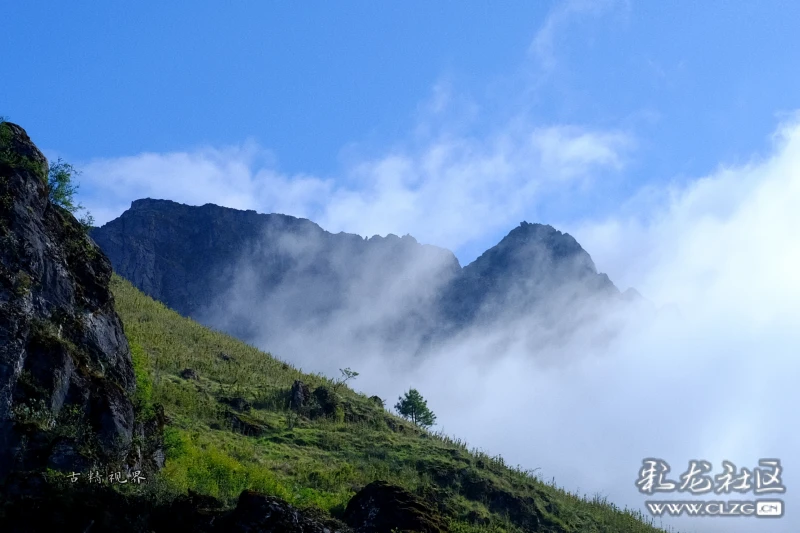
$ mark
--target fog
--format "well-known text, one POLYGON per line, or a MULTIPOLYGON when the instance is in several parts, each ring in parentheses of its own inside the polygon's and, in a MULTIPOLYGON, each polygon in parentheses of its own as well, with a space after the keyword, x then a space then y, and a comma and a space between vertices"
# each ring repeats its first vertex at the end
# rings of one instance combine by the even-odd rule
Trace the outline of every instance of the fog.
MULTIPOLYGON (((297 316, 299 287, 289 276, 266 301, 252 288, 260 273, 271 268, 269 251, 251 249, 233 265, 234 284, 208 322, 241 329, 261 347, 307 371, 337 377, 339 368, 350 367, 360 373, 352 387, 385 398, 389 406, 410 387, 418 388, 439 419, 436 428, 539 474, 574 492, 605 495, 618 505, 642 509, 646 497, 634 486, 644 457, 662 458, 672 466, 672 479, 684 472, 690 459, 709 460, 719 475, 723 459, 753 470, 761 458, 781 458, 788 495, 799 480, 796 472, 798 443, 793 414, 800 393, 795 385, 800 343, 800 121, 794 116, 777 128, 770 149, 739 166, 722 166, 707 175, 687 178, 679 185, 646 185, 605 217, 567 216, 562 220, 536 218, 537 206, 551 197, 529 195, 547 169, 537 165, 528 173, 530 159, 505 152, 468 150, 435 167, 425 165, 437 147, 359 166, 373 170, 369 188, 318 189, 313 208, 273 207, 286 190, 280 187, 259 210, 308 215, 330 231, 410 233, 426 244, 462 249, 503 223, 506 233, 523 219, 550 224, 573 235, 620 290, 632 286, 654 305, 655 313, 590 300, 577 307, 558 302, 539 315, 506 317, 489 327, 473 328, 421 352, 423 330, 432 324, 431 298, 447 278, 451 256, 430 247, 387 270, 379 247, 351 269, 346 247, 333 254, 313 293, 321 305, 343 299, 343 305, 322 316, 297 316), (451 205, 446 192, 457 190, 464 172, 475 185, 492 174, 500 164, 504 185, 487 200, 484 187, 465 187, 451 205), (401 159, 414 163, 399 181, 389 162, 401 159), (379 208, 394 204, 408 207, 401 212, 379 208), (571 335, 558 334, 566 319, 571 335), (521 196, 513 192, 530 181, 521 196)), ((191 157, 149 156, 146 173, 127 159, 87 167, 86 176, 94 187, 109 182, 97 168, 129 177, 120 183, 145 183, 138 188, 118 187, 117 197, 166 197, 189 203, 215 201, 214 190, 248 196, 250 189, 269 190, 273 174, 243 165, 238 179, 247 187, 225 186, 209 178, 210 188, 183 188, 191 198, 155 189, 158 175, 175 176, 171 183, 189 183, 207 167, 216 179, 229 170, 198 153, 191 157)), ((778 521, 750 518, 701 518, 663 521, 684 531, 792 531, 800 524, 790 496, 784 517, 778 521)), ((309 269, 322 244, 307 236, 297 236, 279 244, 309 269)), ((571 195, 574 182, 561 181, 558 190, 571 195)), ((597 176, 597 165, 586 165, 581 176, 597 176)), ((666 496, 691 500, 711 499, 687 494, 666 496)), ((297 187, 324 183, 308 176, 297 187)), ((279 181, 289 187, 297 182, 285 176, 279 181)))
MULTIPOLYGON (((779 127, 772 152, 740 167, 722 168, 683 187, 650 192, 627 217, 574 221, 559 229, 569 230, 618 286, 634 285, 653 305, 621 305, 587 297, 578 308, 554 302, 544 313, 507 317, 486 327, 476 326, 419 354, 420 339, 411 326, 435 319, 430 313, 431 297, 448 277, 446 254, 422 254, 388 272, 375 271, 380 257, 366 255, 359 271, 336 272, 337 260, 330 261, 332 272, 347 282, 334 288, 346 294, 345 305, 324 319, 290 323, 281 313, 296 303, 297 287, 287 281, 266 300, 255 299, 252 284, 265 263, 255 250, 235 265, 235 282, 214 320, 249 320, 250 332, 261 347, 307 371, 337 376, 339 368, 350 367, 361 373, 351 386, 364 393, 380 395, 390 405, 411 386, 420 390, 439 419, 435 429, 466 440, 471 445, 531 470, 573 492, 605 496, 618 505, 642 510, 645 499, 728 499, 687 493, 645 497, 634 485, 644 458, 655 457, 669 462, 673 481, 686 471, 690 459, 711 461, 714 475, 722 474, 722 460, 753 470, 761 458, 780 458, 784 468, 782 479, 790 494, 800 477, 796 473, 799 445, 796 424, 798 353, 800 342, 800 125, 792 121, 779 127), (391 331, 401 321, 407 326, 392 343, 376 332, 391 331), (552 335, 563 320, 571 320, 569 336, 552 335), (411 311, 417 321, 403 322, 411 311), (573 320, 582 313, 596 318, 573 320)), ((784 519, 726 518, 663 519, 663 523, 685 531, 790 531, 800 526, 792 498, 776 495, 789 501, 784 519)), ((319 244, 301 235, 282 244, 300 257, 319 252, 319 244)), ((315 293, 323 300, 331 289, 323 277, 315 293)))
MULTIPOLYGON (((365 236, 409 233, 423 243, 449 248, 471 258, 493 243, 486 240, 523 221, 547 223, 574 236, 621 291, 634 286, 653 306, 623 306, 593 299, 570 305, 560 299, 531 316, 517 314, 428 345, 422 332, 436 323, 431 300, 451 274, 448 258, 431 248, 387 270, 379 252, 364 256, 355 270, 347 260, 351 248, 331 252, 331 261, 313 287, 314 303, 331 311, 317 316, 301 315, 310 289, 289 276, 264 300, 254 286, 274 258, 268 250, 250 249, 232 265, 233 284, 217 309, 209 310, 203 321, 241 332, 259 346, 307 371, 337 377, 339 368, 352 367, 360 376, 349 384, 363 393, 380 395, 390 405, 410 387, 419 389, 438 418, 437 429, 537 473, 571 491, 605 495, 616 504, 643 510, 646 497, 634 486, 644 457, 662 458, 671 465, 673 480, 686 470, 690 459, 711 461, 716 476, 724 459, 752 470, 761 458, 781 458, 788 495, 800 481, 797 471, 799 445, 794 413, 800 394, 796 386, 800 333, 800 119, 794 115, 776 129, 771 149, 738 166, 722 166, 704 176, 687 176, 678 184, 646 183, 614 207, 591 210, 607 187, 615 196, 638 138, 629 132, 574 125, 540 124, 517 117, 480 136, 449 127, 450 117, 470 115, 446 89, 410 141, 376 157, 354 158, 334 179, 280 173, 257 144, 101 160, 86 164, 83 180, 94 194, 84 200, 101 223, 117 216, 134 198, 159 197, 196 205, 207 203, 308 217, 330 232, 347 231, 365 236)), ((795 531, 800 525, 793 498, 784 495, 787 516, 779 520, 747 518, 698 518, 663 521, 686 532, 795 531)), ((280 248, 311 270, 322 243, 302 234, 280 242, 280 248)), ((662 499, 710 500, 687 493, 662 499)))

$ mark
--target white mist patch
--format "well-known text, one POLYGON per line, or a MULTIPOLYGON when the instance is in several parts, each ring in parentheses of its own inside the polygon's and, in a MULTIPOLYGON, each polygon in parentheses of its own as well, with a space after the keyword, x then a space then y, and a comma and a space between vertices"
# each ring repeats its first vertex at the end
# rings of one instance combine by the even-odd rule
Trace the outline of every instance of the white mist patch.
MULTIPOLYGON (((537 343, 535 317, 522 317, 487 330, 474 329, 446 343, 423 360, 379 344, 353 343, 346 313, 326 333, 342 331, 323 347, 319 331, 293 335, 292 353, 316 354, 303 359, 303 369, 336 374, 336 368, 350 366, 361 373, 353 387, 386 399, 389 407, 410 387, 419 389, 438 418, 438 428, 524 469, 538 469, 540 476, 574 492, 604 495, 615 504, 643 510, 645 500, 757 499, 756 495, 695 496, 690 493, 645 496, 634 486, 644 458, 661 458, 671 465, 670 479, 678 480, 692 459, 711 461, 714 475, 722 474, 722 460, 753 470, 761 458, 780 458, 784 464, 783 482, 790 493, 800 486, 800 440, 794 414, 800 398, 796 381, 800 371, 800 237, 800 126, 782 127, 772 156, 742 168, 729 168, 660 197, 668 199, 656 216, 649 210, 634 218, 585 223, 572 232, 613 279, 616 266, 623 265, 642 293, 660 308, 656 314, 632 306, 630 316, 620 316, 621 308, 603 309, 603 319, 560 344, 537 343), (611 322, 626 324, 621 333, 604 343, 594 342, 611 322)), ((778 521, 752 518, 706 518, 662 519, 682 531, 721 532, 794 530, 800 523, 791 498, 787 499, 786 515, 778 521)), ((374 316, 403 300, 389 294, 371 303, 379 306, 374 316)))
MULTIPOLYGON (((302 325, 285 321, 281 313, 306 295, 287 285, 267 303, 254 299, 252 288, 265 264, 244 260, 236 267, 237 279, 220 313, 232 321, 247 317, 270 332, 260 346, 308 371, 338 376, 338 368, 351 367, 361 374, 352 384, 356 389, 385 398, 389 407, 410 387, 418 388, 438 417, 439 428, 525 469, 540 468, 541 475, 572 491, 607 495, 612 502, 644 510, 645 498, 634 485, 644 457, 663 458, 679 476, 692 458, 712 461, 718 474, 724 459, 752 469, 760 458, 777 457, 785 462, 784 482, 789 491, 797 490, 800 441, 793 414, 800 401, 800 356, 800 126, 794 121, 778 129, 772 154, 740 167, 722 168, 685 186, 641 191, 626 207, 627 215, 575 222, 565 227, 619 287, 633 286, 660 309, 649 319, 636 307, 629 315, 587 304, 586 312, 604 318, 562 344, 552 344, 541 321, 523 316, 487 330, 472 330, 444 344, 424 359, 414 358, 418 339, 393 347, 361 333, 366 326, 388 324, 415 307, 425 319, 424 304, 442 281, 435 275, 420 284, 420 274, 438 270, 437 261, 398 265, 397 281, 375 291, 375 266, 367 260, 344 289, 321 284, 315 294, 322 300, 328 290, 345 290, 347 304, 331 317, 302 325), (626 324, 621 334, 601 342, 610 322, 626 324)), ((312 216, 329 229, 347 229, 367 234, 392 230, 451 246, 467 243, 516 222, 550 196, 574 190, 574 177, 623 168, 626 137, 615 133, 527 127, 484 139, 442 140, 416 153, 392 154, 348 168, 350 181, 336 187, 321 178, 283 176, 256 164, 252 149, 145 157, 99 162, 85 171, 97 193, 123 206, 132 198, 147 195, 312 216), (544 169, 554 165, 563 171, 545 180, 544 169)), ((780 522, 742 518, 666 520, 686 531, 770 531, 800 528, 791 500, 780 522)), ((282 243, 298 258, 311 257, 318 244, 304 239, 282 243)))
MULTIPOLYGON (((438 418, 438 428, 494 455, 501 454, 509 465, 519 465, 573 492, 606 496, 615 504, 643 510, 645 499, 755 499, 755 495, 696 496, 689 493, 645 496, 634 486, 644 458, 660 458, 672 465, 671 479, 678 479, 692 459, 711 461, 714 475, 721 474, 723 459, 753 470, 761 458, 781 458, 785 468, 782 480, 789 491, 800 483, 796 469, 800 440, 794 420, 800 394, 795 382, 800 372, 800 238, 800 126, 783 127, 772 156, 742 168, 728 168, 677 190, 654 196, 666 199, 654 217, 652 209, 627 219, 587 222, 571 231, 612 277, 620 264, 645 296, 655 302, 656 312, 644 305, 605 307, 600 300, 588 300, 578 309, 554 300, 545 319, 524 315, 484 328, 473 328, 447 341, 423 358, 413 356, 418 339, 411 339, 406 346, 388 345, 376 337, 358 335, 365 325, 388 324, 436 291, 436 275, 426 283, 376 283, 381 274, 368 261, 346 287, 346 307, 308 330, 284 322, 282 338, 263 346, 309 370, 337 377, 339 368, 350 367, 361 373, 352 384, 356 389, 385 398, 389 407, 409 388, 419 389, 438 418), (599 319, 582 321, 571 337, 552 339, 552 325, 585 314, 599 319), (619 327, 614 337, 604 334, 619 327)), ((683 531, 775 531, 776 522, 759 518, 712 518, 662 519, 683 531)), ((242 313, 259 316, 261 303, 245 298, 254 263, 242 267, 242 282, 227 303, 242 313)), ((437 264, 407 264, 394 271, 398 280, 409 280, 423 272, 436 272, 437 264)), ((789 500, 779 527, 790 530, 800 524, 789 500)), ((281 320, 274 306, 269 321, 281 320)), ((301 252, 308 243, 292 243, 301 252)))
MULTIPOLYGON (((572 232, 614 280, 615 267, 622 264, 643 294, 661 304, 676 304, 677 315, 662 314, 647 326, 626 330, 605 353, 592 358, 593 346, 577 346, 574 354, 582 363, 546 372, 532 367, 522 352, 510 369, 481 376, 495 384, 496 397, 475 408, 481 415, 479 424, 474 417, 457 417, 464 423, 448 429, 527 467, 541 467, 544 475, 569 489, 604 494, 617 504, 641 508, 645 498, 633 485, 644 457, 659 457, 672 464, 675 477, 686 471, 689 459, 708 459, 721 474, 723 459, 753 469, 761 458, 781 458, 785 467, 783 481, 789 492, 800 483, 796 465, 800 463, 800 431, 793 422, 800 395, 796 382, 800 369, 800 196, 800 126, 788 123, 776 137, 775 152, 768 158, 741 168, 728 168, 672 193, 659 218, 643 212, 640 219, 602 221, 596 228, 590 222, 572 232), (610 239, 608 228, 616 228, 610 239)), ((797 529, 800 521, 789 500, 785 517, 778 522, 751 518, 702 518, 666 521, 685 531, 769 531, 797 529)), ((728 499, 687 494, 685 499, 728 499)), ((752 493, 730 499, 756 499, 752 493)))

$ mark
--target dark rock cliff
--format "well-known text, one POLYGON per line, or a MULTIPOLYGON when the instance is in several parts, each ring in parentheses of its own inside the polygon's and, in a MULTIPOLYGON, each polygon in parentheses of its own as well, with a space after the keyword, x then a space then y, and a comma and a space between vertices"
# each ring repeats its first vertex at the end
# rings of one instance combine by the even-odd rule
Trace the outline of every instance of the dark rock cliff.
POLYGON ((337 290, 360 270, 357 265, 369 264, 381 267, 383 276, 389 276, 406 262, 427 260, 448 265, 452 269, 458 269, 457 259, 447 251, 431 246, 419 245, 411 236, 363 239, 359 236, 345 233, 331 234, 309 220, 278 214, 264 214, 221 207, 211 204, 195 207, 166 200, 140 199, 118 218, 91 232, 93 238, 110 258, 116 271, 144 292, 186 316, 195 317, 203 310, 216 305, 219 292, 232 283, 235 263, 247 256, 259 271, 258 290, 267 291, 282 284, 303 285, 308 293, 316 291, 317 296, 303 309, 304 313, 329 310, 340 304, 337 290))
POLYGON ((136 200, 120 217, 91 232, 92 236, 111 260, 115 270, 142 291, 182 314, 251 342, 257 332, 263 337, 278 336, 290 329, 317 325, 337 314, 355 317, 370 304, 391 301, 397 304, 369 316, 355 327, 362 332, 397 337, 424 325, 439 287, 461 271, 458 262, 452 252, 432 246, 419 244, 413 237, 377 236, 367 239, 352 234, 327 232, 311 221, 278 214, 263 214, 220 207, 210 204, 194 207, 163 200, 136 200), (269 317, 269 321, 255 319, 269 317))
POLYGON ((535 312, 548 312, 548 320, 579 315, 573 308, 583 297, 620 299, 620 293, 606 275, 598 273, 588 253, 571 236, 546 225, 523 223, 464 269, 450 251, 420 244, 410 236, 366 239, 349 233, 330 234, 311 221, 278 214, 267 215, 210 205, 194 207, 163 200, 137 200, 120 217, 92 231, 92 235, 111 260, 116 271, 146 293, 183 314, 245 340, 291 355, 283 339, 296 332, 315 331, 317 335, 338 335, 345 330, 351 339, 378 335, 383 341, 416 339, 405 346, 419 346, 430 340, 445 338, 465 328, 535 312))
POLYGON ((506 318, 511 315, 535 312, 539 306, 552 313, 561 313, 570 303, 582 298, 600 296, 618 296, 619 292, 606 275, 598 272, 590 256, 571 235, 555 230, 553 226, 523 222, 496 245, 485 252, 462 270, 442 292, 441 313, 454 325, 468 324, 506 318))
MULTIPOLYGON (((132 441, 144 422, 136 419, 132 401, 136 385, 129 347, 108 286, 112 271, 110 262, 70 213, 49 201, 47 186, 48 162, 21 127, 7 122, 0 124, 0 487, 15 474, 24 475, 49 469, 80 472, 92 466, 124 470, 158 468, 161 452, 143 449, 132 441)), ((148 431, 158 431, 158 421, 148 431)))

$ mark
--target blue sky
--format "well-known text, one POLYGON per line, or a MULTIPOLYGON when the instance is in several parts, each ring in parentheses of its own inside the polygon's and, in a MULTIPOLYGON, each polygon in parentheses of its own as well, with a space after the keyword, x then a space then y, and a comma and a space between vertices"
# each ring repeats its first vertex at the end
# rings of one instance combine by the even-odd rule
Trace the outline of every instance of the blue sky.
MULTIPOLYGON (((627 200, 647 186, 681 182, 707 174, 722 165, 743 163, 764 150, 783 113, 793 112, 800 98, 800 70, 792 53, 800 44, 793 21, 800 20, 800 6, 790 2, 619 2, 506 2, 501 9, 488 2, 316 3, 304 8, 275 2, 195 2, 190 10, 178 3, 139 2, 133 7, 110 3, 31 1, 6 5, 2 48, 11 51, 0 58, 5 81, 0 88, 1 113, 24 126, 51 158, 60 156, 85 170, 81 197, 100 223, 118 215, 136 196, 159 196, 192 203, 210 201, 313 218, 331 231, 413 234, 420 240, 452 248, 467 263, 524 219, 568 228, 579 220, 620 211, 627 200), (495 176, 487 158, 516 158, 518 180, 546 180, 569 167, 573 185, 518 198, 521 204, 505 210, 509 217, 468 232, 427 230, 418 222, 425 212, 353 223, 354 216, 332 215, 321 198, 278 201, 272 198, 243 202, 221 197, 214 189, 180 195, 176 189, 136 186, 136 176, 115 188, 109 175, 98 176, 95 165, 144 154, 197 154, 200 150, 250 146, 257 154, 243 162, 254 175, 263 168, 297 182, 300 176, 328 184, 316 193, 335 197, 334 190, 355 194, 368 178, 354 178, 357 169, 398 155, 416 160, 437 143, 455 143, 471 154, 484 150, 483 169, 474 177, 489 187, 495 176), (500 139, 518 139, 540 130, 548 147, 558 150, 580 137, 586 142, 557 155, 538 154, 553 165, 540 165, 497 148, 500 139)), ((418 167, 416 181, 427 179, 418 167)))
MULTIPOLYGON (((455 358, 448 352, 411 378, 387 371, 385 359, 362 371, 358 386, 389 398, 408 386, 420 386, 450 432, 527 468, 538 468, 567 488, 605 494, 617 504, 641 508, 643 499, 632 483, 643 458, 729 460, 752 467, 759 457, 781 457, 787 465, 787 487, 796 487, 800 431, 786 420, 796 420, 800 302, 800 59, 800 3, 728 1, 401 2, 307 2, 302 5, 273 2, 185 3, 39 2, 30 0, 2 6, 0 114, 22 125, 50 159, 62 157, 82 170, 79 197, 101 223, 116 218, 138 197, 166 198, 194 205, 207 203, 308 217, 326 229, 366 235, 406 234, 453 250, 465 265, 523 221, 548 223, 573 234, 620 289, 633 286, 658 305, 672 304, 680 311, 649 329, 632 328, 608 353, 586 341, 557 369, 530 368, 528 353, 478 339, 455 358), (491 366, 475 366, 463 354, 493 355, 491 366), (519 412, 534 413, 530 428, 519 426, 519 412)), ((772 521, 699 520, 681 531, 775 531, 772 521)), ((797 531, 800 518, 789 509, 781 525, 797 531)), ((325 364, 314 351, 311 366, 325 364)))

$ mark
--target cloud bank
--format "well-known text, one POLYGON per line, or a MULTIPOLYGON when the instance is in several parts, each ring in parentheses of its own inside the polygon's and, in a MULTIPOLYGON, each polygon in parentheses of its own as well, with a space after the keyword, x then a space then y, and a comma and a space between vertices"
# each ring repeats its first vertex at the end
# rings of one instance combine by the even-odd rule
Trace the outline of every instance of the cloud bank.
MULTIPOLYGON (((800 398, 794 383, 800 372, 797 350, 800 345, 800 248, 797 235, 800 215, 800 121, 794 119, 778 127, 771 152, 738 167, 722 167, 683 186, 644 189, 626 205, 626 215, 576 221, 570 229, 610 278, 634 285, 662 310, 653 318, 619 315, 619 310, 603 310, 606 318, 626 325, 623 334, 603 345, 590 330, 551 350, 537 343, 536 318, 527 317, 489 329, 474 329, 445 344, 424 360, 413 360, 382 345, 357 343, 347 326, 363 320, 391 320, 391 308, 415 301, 398 286, 365 307, 366 294, 354 295, 352 308, 315 332, 295 332, 284 348, 306 370, 335 374, 337 368, 349 366, 361 372, 355 387, 391 400, 412 386, 421 390, 440 419, 441 429, 526 468, 539 468, 542 475, 571 490, 604 494, 617 504, 641 508, 645 498, 633 485, 644 457, 659 457, 671 463, 675 476, 684 471, 690 459, 708 459, 719 474, 723 459, 751 469, 764 457, 782 458, 785 469, 783 480, 789 491, 800 479, 795 470, 800 441, 793 414, 800 398)), ((538 154, 527 161, 585 168, 620 165, 610 138, 594 133, 550 130, 542 134, 566 136, 542 157, 544 143, 517 143, 535 146, 531 151, 462 145, 416 158, 393 156, 365 164, 352 175, 364 188, 350 189, 312 178, 294 180, 246 170, 251 151, 209 152, 202 156, 146 156, 148 174, 157 177, 143 183, 154 192, 172 171, 179 176, 194 175, 194 182, 245 208, 259 201, 281 201, 267 190, 291 189, 287 197, 313 211, 302 195, 313 190, 324 220, 348 221, 379 232, 371 222, 386 213, 385 225, 401 224, 412 211, 425 220, 443 220, 434 236, 453 232, 465 243, 496 213, 516 212, 520 195, 535 201, 538 191, 572 186, 575 174, 566 169, 555 179, 536 181, 514 197, 510 183, 522 178, 513 171, 496 172, 515 158, 496 154, 538 154), (459 185, 459 176, 465 176, 461 195, 455 194, 456 209, 425 195, 459 185), (488 167, 503 178, 492 191, 480 189, 488 167), (221 154, 235 154, 238 163, 210 163, 221 154), (253 176, 265 177, 271 186, 257 186, 253 176), (169 165, 151 173, 156 161, 169 165), (232 186, 221 186, 230 173, 232 186), (463 210, 480 216, 462 217, 463 210)), ((682 531, 775 531, 775 522, 751 518, 664 520, 682 531)), ((204 202, 201 187, 189 192, 184 181, 166 185, 204 202)), ((790 505, 780 527, 800 525, 790 505)), ((123 176, 141 162, 132 160, 121 166, 123 176)), ((246 313, 258 308, 259 302, 245 302, 246 313)), ((227 303, 242 306, 240 298, 227 303)))
POLYGON ((333 232, 344 231, 365 235, 411 234, 421 241, 457 249, 515 225, 536 206, 552 197, 559 197, 586 186, 586 181, 608 172, 619 172, 634 141, 622 131, 600 131, 578 126, 536 126, 509 124, 503 130, 482 138, 441 135, 426 146, 394 151, 378 158, 351 162, 337 179, 282 174, 269 164, 270 154, 253 142, 223 149, 203 148, 191 152, 152 154, 93 161, 83 166, 82 187, 91 192, 81 199, 101 225, 128 208, 131 200, 144 197, 165 198, 192 205, 211 203, 233 208, 282 213, 311 219, 333 232))

